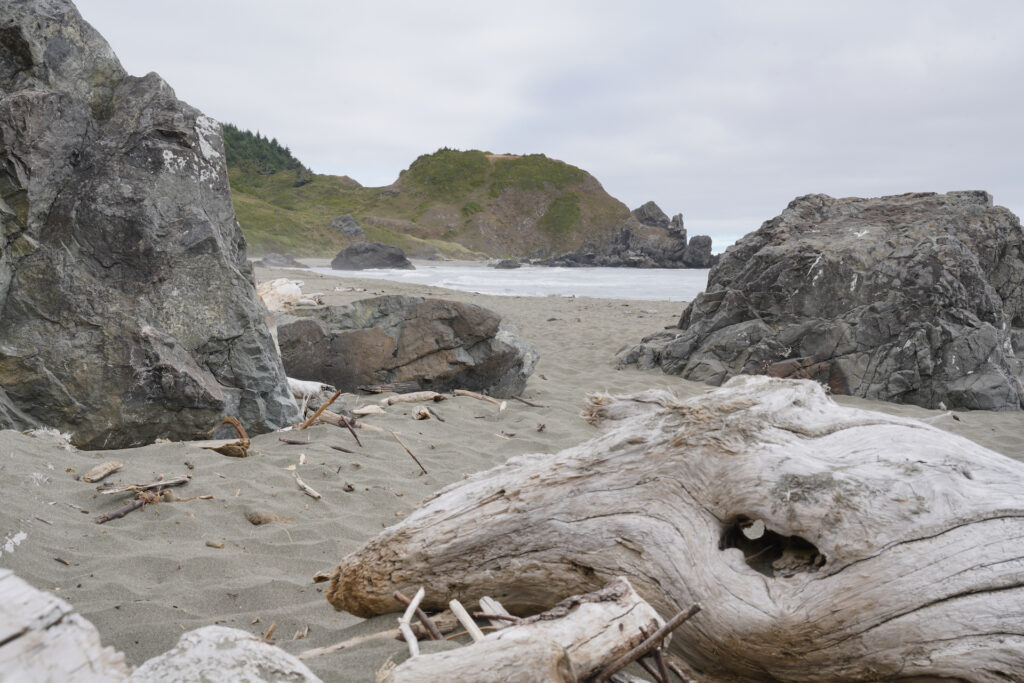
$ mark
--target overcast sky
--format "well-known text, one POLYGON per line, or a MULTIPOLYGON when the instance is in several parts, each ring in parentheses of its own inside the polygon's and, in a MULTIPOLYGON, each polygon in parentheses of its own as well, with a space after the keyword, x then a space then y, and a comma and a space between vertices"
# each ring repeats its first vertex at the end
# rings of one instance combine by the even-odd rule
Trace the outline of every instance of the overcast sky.
POLYGON ((160 73, 182 98, 213 117, 275 137, 317 173, 348 174, 365 185, 388 185, 418 156, 443 146, 506 153, 543 153, 590 171, 610 193, 633 208, 653 198, 667 214, 683 212, 690 234, 712 234, 717 251, 780 212, 794 196, 819 192, 839 196, 875 196, 912 191, 984 189, 1020 216, 1024 211, 1024 1, 1005 1, 689 2, 518 0, 514 2, 246 0, 76 0, 81 12, 108 40, 130 74, 160 73))

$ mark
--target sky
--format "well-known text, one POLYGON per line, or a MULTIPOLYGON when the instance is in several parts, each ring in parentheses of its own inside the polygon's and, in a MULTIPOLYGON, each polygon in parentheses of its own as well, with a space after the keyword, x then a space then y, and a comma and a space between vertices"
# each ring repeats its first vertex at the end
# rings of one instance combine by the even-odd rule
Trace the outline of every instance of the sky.
POLYGON ((669 215, 683 213, 689 234, 711 234, 717 251, 781 212, 794 197, 817 192, 839 197, 982 188, 1019 216, 1024 212, 1024 5, 1016 0, 702 1, 472 1, 76 0, 80 12, 107 39, 130 74, 160 73, 181 98, 213 117, 276 138, 316 172, 350 176, 367 186, 388 185, 418 156, 445 147, 520 154, 540 152, 587 170, 630 209, 652 199, 669 215))

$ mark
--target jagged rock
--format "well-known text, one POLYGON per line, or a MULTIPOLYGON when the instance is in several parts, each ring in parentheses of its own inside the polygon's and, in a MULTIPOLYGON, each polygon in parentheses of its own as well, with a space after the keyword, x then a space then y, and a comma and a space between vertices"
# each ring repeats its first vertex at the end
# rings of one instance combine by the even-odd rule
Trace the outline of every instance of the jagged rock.
POLYGON ((685 232, 684 222, 683 215, 680 213, 674 215, 671 219, 670 223, 669 228, 675 230, 685 232))
POLYGON ((379 243, 359 242, 344 249, 338 253, 331 263, 331 268, 338 270, 361 270, 375 268, 388 268, 411 269, 415 268, 400 248, 379 243))
POLYGON ((325 382, 350 392, 362 385, 417 381, 422 388, 440 391, 462 388, 504 397, 521 393, 539 358, 535 351, 519 337, 513 328, 502 323, 499 315, 485 308, 453 301, 403 296, 382 296, 345 305, 302 309, 279 317, 277 331, 283 361, 290 377, 325 382))
POLYGON ((346 214, 335 218, 330 221, 330 225, 346 236, 356 239, 366 239, 365 233, 359 222, 349 214, 346 214))
POLYGON ((953 192, 946 194, 922 193, 867 199, 810 195, 794 199, 784 212, 730 248, 710 275, 708 288, 684 310, 677 330, 656 334, 620 355, 620 364, 660 365, 665 371, 716 385, 738 373, 811 378, 827 384, 834 393, 935 407, 982 409, 1020 409, 1024 400, 1024 358, 1021 353, 1024 328, 1024 236, 1019 219, 984 192, 953 192))
POLYGON ((163 654, 148 660, 136 669, 129 680, 138 682, 157 681, 168 683, 190 683, 194 681, 231 681, 317 683, 321 680, 303 663, 285 650, 260 640, 248 632, 238 629, 215 625, 199 628, 182 635, 176 647, 163 654))
POLYGON ((642 224, 652 227, 667 229, 670 224, 669 218, 654 201, 649 201, 630 212, 642 224))
POLYGON ((253 262, 254 267, 273 268, 308 268, 308 266, 295 259, 295 258, 288 254, 271 253, 266 255, 259 260, 253 262))
POLYGON ((107 43, 66 0, 1 1, 0 10, 0 227, 4 236, 0 272, 0 426, 23 428, 43 423, 74 434, 74 444, 88 448, 120 448, 148 443, 159 437, 188 440, 202 435, 225 414, 237 416, 253 433, 278 428, 298 417, 261 310, 230 199, 219 124, 176 98, 171 88, 154 72, 141 78, 127 76, 107 43))
POLYGON ((688 242, 684 253, 682 257, 683 264, 687 267, 692 268, 710 268, 715 262, 715 257, 711 254, 712 242, 710 236, 696 235, 688 242))

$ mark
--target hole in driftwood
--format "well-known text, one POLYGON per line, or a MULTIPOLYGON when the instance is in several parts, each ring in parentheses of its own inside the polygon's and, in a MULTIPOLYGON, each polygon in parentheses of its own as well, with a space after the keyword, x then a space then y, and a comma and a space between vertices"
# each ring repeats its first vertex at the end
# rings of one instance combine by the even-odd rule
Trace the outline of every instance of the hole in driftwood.
POLYGON ((813 572, 825 564, 826 558, 818 550, 814 544, 799 536, 783 536, 766 527, 763 520, 740 516, 726 524, 718 546, 720 550, 736 548, 741 551, 748 566, 767 576, 787 577, 802 572, 813 572))

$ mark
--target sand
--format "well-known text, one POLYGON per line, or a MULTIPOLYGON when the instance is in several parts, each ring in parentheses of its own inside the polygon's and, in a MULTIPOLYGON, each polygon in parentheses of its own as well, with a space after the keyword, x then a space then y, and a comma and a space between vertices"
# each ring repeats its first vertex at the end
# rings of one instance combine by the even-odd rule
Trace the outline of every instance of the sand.
MULTIPOLYGON (((53 591, 98 627, 104 643, 124 651, 133 666, 172 647, 183 632, 209 624, 223 624, 262 635, 274 622, 276 643, 293 654, 394 626, 393 616, 366 621, 333 610, 311 578, 408 513, 424 496, 471 473, 497 465, 514 455, 530 452, 554 452, 597 435, 579 416, 584 396, 592 392, 628 393, 658 386, 689 397, 709 388, 655 371, 614 370, 613 357, 617 349, 675 321, 684 306, 679 303, 588 299, 498 297, 355 278, 338 279, 294 270, 257 270, 259 280, 284 277, 304 280, 304 293, 324 293, 326 303, 337 304, 380 294, 400 293, 460 300, 495 309, 537 348, 542 358, 523 396, 546 407, 536 408, 510 400, 505 411, 471 398, 452 398, 432 406, 445 421, 412 419, 415 405, 397 406, 366 421, 394 430, 429 470, 425 476, 391 435, 361 430, 361 448, 345 430, 327 425, 254 437, 252 458, 234 459, 178 442, 120 451, 76 451, 53 434, 0 431, 0 563, 37 588, 53 591), (125 468, 108 479, 141 482, 163 475, 192 474, 191 483, 174 490, 178 497, 212 495, 214 499, 160 503, 99 526, 92 519, 119 506, 125 496, 100 496, 94 486, 74 479, 98 463, 113 459, 123 462, 125 468), (305 481, 324 496, 318 502, 299 491, 292 476, 295 466, 305 481), (254 527, 245 517, 252 511, 287 520, 254 527), (308 440, 308 445, 287 445, 280 437, 308 440), (331 444, 354 450, 353 455, 332 449, 331 444)), ((1024 461, 1024 413, 944 412, 840 397, 839 403, 925 419, 1008 456, 1024 461)), ((372 681, 377 668, 389 658, 401 662, 407 650, 398 641, 377 641, 305 662, 326 681, 372 681)), ((374 397, 344 397, 347 408, 375 401, 374 397)))

